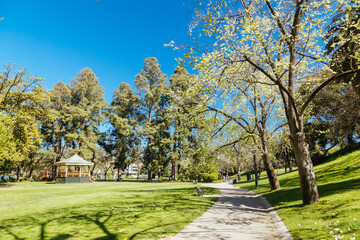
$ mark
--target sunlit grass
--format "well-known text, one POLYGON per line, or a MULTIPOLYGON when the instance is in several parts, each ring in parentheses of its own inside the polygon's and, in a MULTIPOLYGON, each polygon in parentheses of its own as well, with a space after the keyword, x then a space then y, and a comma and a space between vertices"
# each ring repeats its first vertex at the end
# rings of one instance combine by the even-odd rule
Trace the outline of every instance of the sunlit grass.
MULTIPOLYGON (((197 198, 193 183, 135 183, 102 182, 93 184, 68 184, 64 185, 40 183, 13 183, 11 188, 0 188, 0 239, 156 239, 166 236, 174 235, 212 206, 217 198, 197 198)), ((207 194, 219 194, 217 189, 207 189, 207 194)))
POLYGON ((271 193, 267 179, 259 180, 259 189, 254 189, 254 182, 242 183, 237 185, 259 193, 265 197, 273 206, 282 219, 294 238, 295 239, 359 239, 360 235, 360 151, 356 151, 336 159, 332 159, 325 163, 315 167, 316 178, 321 201, 317 203, 307 206, 302 206, 301 193, 297 171, 278 176, 282 188, 271 193))

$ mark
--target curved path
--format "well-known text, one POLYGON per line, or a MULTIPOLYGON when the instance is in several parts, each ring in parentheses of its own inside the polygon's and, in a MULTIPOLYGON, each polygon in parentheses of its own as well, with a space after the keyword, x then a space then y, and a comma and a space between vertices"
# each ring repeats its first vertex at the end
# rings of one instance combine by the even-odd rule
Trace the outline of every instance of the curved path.
POLYGON ((210 187, 219 188, 221 192, 221 196, 217 202, 206 212, 176 235, 172 240, 207 239, 205 240, 236 239, 254 239, 284 239, 288 240, 293 239, 278 215, 267 201, 261 196, 246 189, 235 187, 227 183, 218 183, 216 184, 206 184, 210 187))

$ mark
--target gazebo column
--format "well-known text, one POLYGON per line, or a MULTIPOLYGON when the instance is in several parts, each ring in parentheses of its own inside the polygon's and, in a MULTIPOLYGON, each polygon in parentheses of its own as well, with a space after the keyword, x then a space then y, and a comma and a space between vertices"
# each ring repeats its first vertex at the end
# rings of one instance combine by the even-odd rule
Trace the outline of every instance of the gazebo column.
POLYGON ((81 172, 82 166, 80 166, 79 177, 81 177, 81 172))
POLYGON ((67 173, 68 167, 66 165, 65 172, 65 177, 67 177, 67 173))
POLYGON ((56 166, 56 177, 58 177, 58 174, 60 166, 56 166))
POLYGON ((90 178, 90 166, 88 166, 88 175, 90 178))

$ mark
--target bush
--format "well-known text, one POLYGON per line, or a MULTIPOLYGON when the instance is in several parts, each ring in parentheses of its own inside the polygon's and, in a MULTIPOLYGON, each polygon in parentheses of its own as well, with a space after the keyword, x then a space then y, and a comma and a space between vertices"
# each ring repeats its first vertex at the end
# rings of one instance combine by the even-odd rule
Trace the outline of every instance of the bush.
POLYGON ((214 182, 218 180, 219 180, 219 173, 214 172, 212 173, 201 173, 201 176, 204 182, 214 182))

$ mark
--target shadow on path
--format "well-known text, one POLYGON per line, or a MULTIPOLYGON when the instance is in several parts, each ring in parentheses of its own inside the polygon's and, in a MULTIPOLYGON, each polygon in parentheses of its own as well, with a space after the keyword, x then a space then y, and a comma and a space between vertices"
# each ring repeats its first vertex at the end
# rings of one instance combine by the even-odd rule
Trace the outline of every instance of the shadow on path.
POLYGON ((279 228, 273 218, 276 213, 266 201, 259 195, 245 189, 239 188, 234 188, 233 186, 226 183, 221 183, 219 184, 211 184, 205 185, 210 187, 219 188, 221 192, 221 196, 214 206, 192 223, 176 235, 172 240, 195 239, 208 239, 206 240, 224 239, 292 239, 290 234, 285 238, 282 237, 282 233, 279 233, 279 228))

